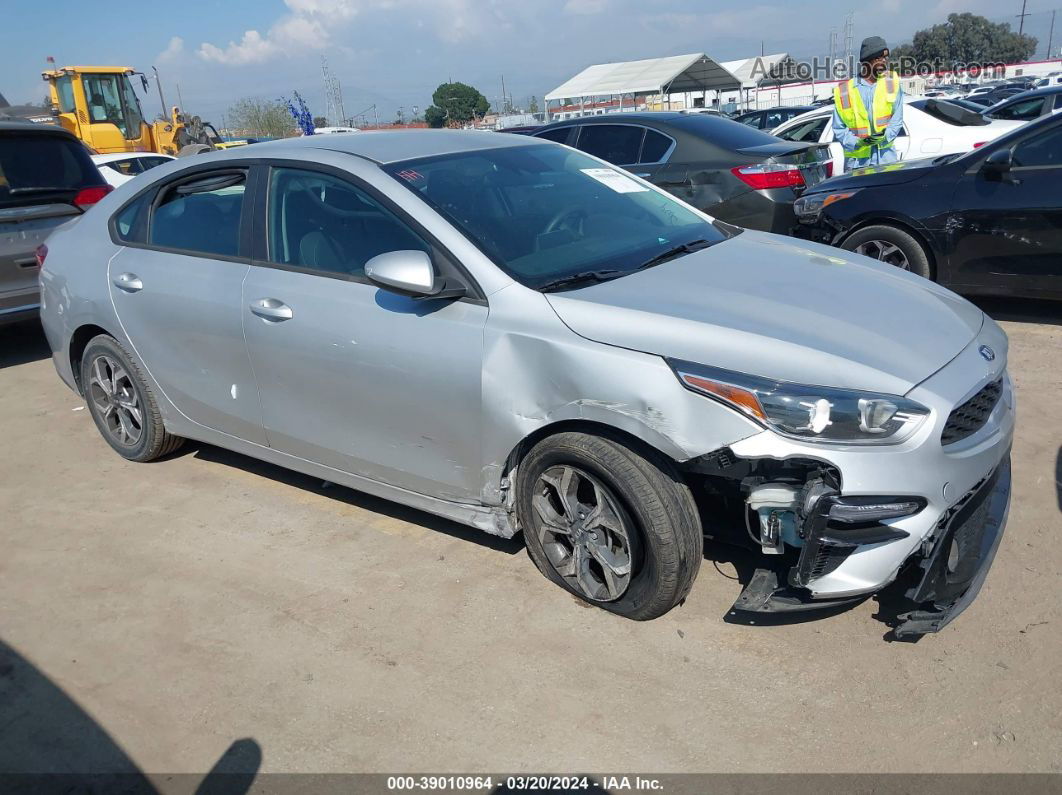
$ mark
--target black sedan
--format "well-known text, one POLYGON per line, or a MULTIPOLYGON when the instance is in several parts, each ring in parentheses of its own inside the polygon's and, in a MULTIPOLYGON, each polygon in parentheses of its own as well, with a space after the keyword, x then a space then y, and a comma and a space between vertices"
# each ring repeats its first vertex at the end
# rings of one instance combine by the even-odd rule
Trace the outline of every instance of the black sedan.
POLYGON ((935 280, 959 292, 1062 299, 1062 135, 1062 114, 1035 120, 971 152, 855 170, 847 175, 829 180, 801 197, 795 205, 799 221, 794 234, 870 256, 935 280))
POLYGON ((1062 85, 1021 92, 988 108, 984 113, 987 118, 1028 121, 1062 110, 1062 85))
POLYGON ((614 114, 582 118, 550 124, 531 134, 575 147, 640 176, 722 221, 757 230, 786 233, 794 226, 793 200, 805 190, 829 176, 832 165, 827 145, 783 141, 757 129, 715 115, 672 112, 614 114))
POLYGON ((799 115, 815 109, 812 105, 782 106, 759 110, 748 111, 733 117, 734 121, 759 129, 770 131, 778 127, 785 122, 799 115))

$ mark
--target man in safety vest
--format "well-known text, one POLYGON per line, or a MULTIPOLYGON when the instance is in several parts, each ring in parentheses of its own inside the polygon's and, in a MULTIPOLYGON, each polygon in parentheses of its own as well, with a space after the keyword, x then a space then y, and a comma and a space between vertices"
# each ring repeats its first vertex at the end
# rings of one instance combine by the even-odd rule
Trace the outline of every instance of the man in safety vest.
POLYGON ((832 122, 834 137, 844 148, 846 171, 862 166, 894 163, 898 159, 892 143, 902 129, 903 113, 903 95, 898 75, 887 70, 889 51, 884 38, 874 36, 863 40, 860 51, 860 76, 837 85, 834 91, 834 112, 832 122))

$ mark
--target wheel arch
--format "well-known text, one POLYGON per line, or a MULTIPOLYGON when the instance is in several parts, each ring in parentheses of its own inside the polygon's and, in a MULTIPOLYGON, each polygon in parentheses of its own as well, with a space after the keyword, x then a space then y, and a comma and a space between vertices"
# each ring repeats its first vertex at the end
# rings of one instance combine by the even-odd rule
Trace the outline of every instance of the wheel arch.
POLYGON ((873 226, 891 226, 910 235, 921 244, 929 264, 932 280, 937 281, 939 274, 937 257, 928 232, 914 223, 908 220, 890 216, 886 217, 877 216, 861 219, 832 242, 834 246, 841 247, 844 242, 861 230, 873 226))
POLYGON ((90 340, 101 334, 115 338, 114 334, 99 325, 88 323, 80 326, 71 334, 68 349, 68 356, 71 369, 79 394, 84 394, 84 386, 81 379, 81 361, 85 350, 90 340))

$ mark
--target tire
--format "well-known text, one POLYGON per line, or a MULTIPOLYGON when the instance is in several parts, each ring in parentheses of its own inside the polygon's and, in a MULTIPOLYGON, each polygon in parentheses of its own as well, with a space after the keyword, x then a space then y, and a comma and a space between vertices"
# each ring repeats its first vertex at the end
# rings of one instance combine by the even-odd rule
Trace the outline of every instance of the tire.
POLYGON ((665 456, 638 453, 618 437, 565 431, 538 442, 519 464, 516 480, 516 514, 531 558, 546 578, 583 600, 629 619, 648 620, 661 616, 683 601, 695 580, 703 554, 702 526, 691 492, 665 456), (568 503, 561 500, 562 486, 570 491, 568 503), (567 532, 554 532, 558 525, 567 525, 567 532))
POLYGON ((89 411, 102 436, 118 454, 130 461, 147 462, 172 453, 183 444, 184 439, 170 434, 165 430, 158 404, 139 367, 120 343, 108 335, 98 335, 89 341, 81 358, 81 382, 89 411))
POLYGON ((856 253, 861 253, 883 262, 895 265, 927 279, 933 279, 932 271, 927 253, 923 245, 909 233, 896 227, 887 225, 873 225, 856 231, 841 243, 841 248, 856 253))

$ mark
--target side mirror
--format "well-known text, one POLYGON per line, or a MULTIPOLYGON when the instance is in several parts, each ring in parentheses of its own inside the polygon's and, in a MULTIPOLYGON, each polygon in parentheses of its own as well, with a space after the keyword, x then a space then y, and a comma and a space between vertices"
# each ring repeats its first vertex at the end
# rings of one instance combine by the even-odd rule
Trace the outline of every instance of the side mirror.
POLYGON ((1010 149, 1001 149, 992 153, 983 161, 981 170, 989 175, 1001 176, 1011 170, 1013 164, 1012 159, 1012 153, 1010 149))
POLYGON ((389 252, 375 256, 365 264, 365 275, 371 282, 384 289, 403 295, 415 298, 454 298, 464 296, 466 291, 463 286, 448 288, 444 280, 438 279, 430 257, 424 252, 416 250, 403 250, 389 252))

